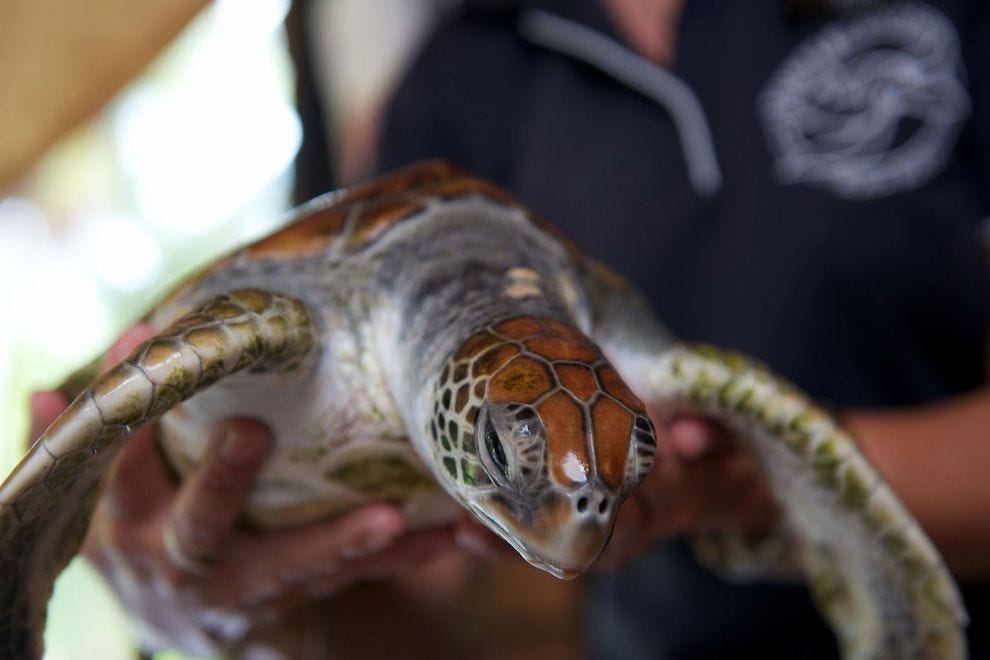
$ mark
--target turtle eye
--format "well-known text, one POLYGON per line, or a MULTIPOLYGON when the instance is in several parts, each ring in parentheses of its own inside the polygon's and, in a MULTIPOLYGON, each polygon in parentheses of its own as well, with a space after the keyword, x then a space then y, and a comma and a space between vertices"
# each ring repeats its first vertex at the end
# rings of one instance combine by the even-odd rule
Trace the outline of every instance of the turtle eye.
POLYGON ((485 443, 488 454, 492 462, 504 477, 508 478, 508 462, 503 445, 490 419, 487 422, 485 430, 485 443))

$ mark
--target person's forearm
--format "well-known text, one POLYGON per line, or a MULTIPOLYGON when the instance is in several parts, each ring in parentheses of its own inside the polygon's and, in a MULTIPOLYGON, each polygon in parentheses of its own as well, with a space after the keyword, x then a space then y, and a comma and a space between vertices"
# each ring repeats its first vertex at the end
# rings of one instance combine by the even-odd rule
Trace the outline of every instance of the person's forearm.
POLYGON ((843 415, 843 420, 854 434, 867 455, 878 467, 939 548, 953 573, 960 578, 990 578, 990 387, 941 404, 904 411, 851 411, 843 415))

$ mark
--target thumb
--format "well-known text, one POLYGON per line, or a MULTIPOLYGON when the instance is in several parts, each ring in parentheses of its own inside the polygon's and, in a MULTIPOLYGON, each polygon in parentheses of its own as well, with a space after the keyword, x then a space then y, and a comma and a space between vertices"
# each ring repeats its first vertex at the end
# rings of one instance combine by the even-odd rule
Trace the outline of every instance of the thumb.
POLYGON ((723 428, 711 421, 700 417, 688 416, 681 416, 673 419, 666 427, 666 437, 678 459, 686 463, 702 460, 711 456, 730 446, 728 434, 723 428))

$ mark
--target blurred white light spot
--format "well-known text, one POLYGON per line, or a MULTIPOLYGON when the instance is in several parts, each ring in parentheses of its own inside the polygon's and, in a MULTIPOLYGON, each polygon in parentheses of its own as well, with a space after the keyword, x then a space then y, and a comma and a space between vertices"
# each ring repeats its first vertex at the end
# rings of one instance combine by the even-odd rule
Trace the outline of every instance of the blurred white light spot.
POLYGON ((53 255, 52 259, 39 265, 29 284, 31 307, 30 311, 31 327, 35 339, 51 356, 64 360, 77 359, 81 355, 91 354, 101 349, 110 331, 107 320, 108 313, 94 280, 83 276, 77 271, 53 255))
POLYGON ((0 227, 5 232, 15 231, 29 233, 35 238, 47 234, 47 219, 43 211, 29 200, 18 197, 7 197, 0 200, 0 227))
POLYGON ((43 211, 26 199, 10 197, 0 201, 0 300, 4 301, 0 308, 0 385, 3 380, 2 374, 9 374, 7 363, 21 337, 29 336, 23 326, 26 317, 25 308, 29 299, 25 289, 25 283, 30 281, 31 275, 48 252, 49 244, 48 220, 43 211))
POLYGON ((301 126, 289 99, 286 72, 279 64, 284 47, 277 28, 288 7, 286 0, 230 1, 214 5, 212 39, 192 44, 187 57, 196 65, 184 71, 181 81, 150 80, 133 88, 121 101, 116 113, 122 164, 133 185, 139 214, 165 229, 182 235, 207 233, 230 221, 232 217, 289 168, 301 140, 301 126))
POLYGON ((309 27, 316 54, 314 65, 333 107, 330 117, 342 128, 350 119, 367 113, 389 90, 440 14, 437 8, 444 2, 410 2, 406 0, 363 0, 346 2, 315 2, 309 27))
POLYGON ((241 0, 217 0, 215 7, 217 17, 222 24, 222 28, 236 27, 239 31, 252 32, 260 34, 266 34, 280 27, 289 9, 290 0, 252 0, 248 2, 241 0))
POLYGON ((563 469, 567 477, 576 483, 583 483, 587 481, 587 473, 588 469, 586 464, 573 452, 569 452, 565 457, 562 463, 563 469))
POLYGON ((146 288, 154 283, 162 265, 162 254, 158 242, 148 230, 121 216, 109 214, 103 215, 95 214, 78 218, 74 235, 70 237, 70 247, 79 254, 83 263, 108 287, 123 292, 133 292, 146 288))
POLYGON ((134 94, 125 101, 121 110, 121 128, 124 162, 133 179, 141 212, 161 226, 177 233, 194 234, 210 231, 221 224, 289 166, 301 140, 301 130, 297 116, 290 106, 273 94, 257 94, 258 90, 230 90, 230 94, 219 96, 215 92, 191 87, 166 94, 156 94, 149 90, 134 94))

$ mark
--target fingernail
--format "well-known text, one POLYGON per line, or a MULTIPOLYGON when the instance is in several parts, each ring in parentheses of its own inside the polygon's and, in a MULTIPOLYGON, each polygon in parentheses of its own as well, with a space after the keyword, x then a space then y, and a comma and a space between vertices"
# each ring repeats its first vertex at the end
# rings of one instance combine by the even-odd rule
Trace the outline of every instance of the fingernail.
POLYGON ((687 461, 694 461, 702 459, 710 453, 713 443, 711 431, 708 426, 702 424, 695 420, 684 419, 677 422, 674 426, 670 435, 670 441, 680 459, 687 461))
POLYGON ((390 534, 376 531, 374 532, 369 532, 348 544, 341 546, 338 550, 338 556, 343 559, 352 560, 373 554, 382 551, 392 543, 394 537, 390 534))

